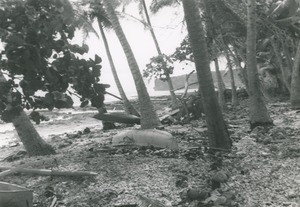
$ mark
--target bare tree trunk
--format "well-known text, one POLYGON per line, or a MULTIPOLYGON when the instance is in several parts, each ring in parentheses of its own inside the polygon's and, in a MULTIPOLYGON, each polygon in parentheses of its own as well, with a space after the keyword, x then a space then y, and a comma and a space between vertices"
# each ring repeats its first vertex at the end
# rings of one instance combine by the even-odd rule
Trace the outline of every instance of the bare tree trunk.
POLYGON ((285 69, 281 55, 279 52, 279 48, 278 47, 273 39, 271 39, 271 41, 272 47, 276 57, 277 62, 279 66, 281 72, 281 76, 285 86, 288 90, 290 94, 291 91, 291 73, 290 71, 285 69))
MULTIPOLYGON (((247 92, 249 94, 248 80, 247 73, 246 69, 242 67, 241 62, 239 58, 239 55, 236 49, 237 48, 233 48, 234 52, 233 52, 230 50, 232 56, 235 64, 239 71, 238 75, 240 79, 240 80, 244 85, 247 92)), ((246 61, 245 59, 244 61, 246 61)))
MULTIPOLYGON (((24 146, 29 156, 37 156, 55 154, 55 150, 48 144, 43 140, 31 122, 29 118, 24 111, 20 108, 18 113, 12 120, 12 122, 18 134, 20 139, 24 146)), ((7 94, 8 103, 7 110, 14 110, 14 109, 10 103, 12 102, 11 94, 7 94)), ((7 81, 0 69, 0 83, 4 83, 7 81)))
POLYGON ((298 43, 297 52, 295 58, 293 70, 291 88, 291 95, 290 100, 291 98, 291 103, 292 109, 300 109, 300 40, 298 43))
POLYGON ((210 70, 208 52, 206 42, 198 7, 196 0, 182 0, 183 4, 184 12, 191 44, 192 49, 195 61, 196 67, 200 88, 201 95, 203 102, 204 110, 206 117, 206 121, 209 133, 209 143, 211 148, 230 149, 232 144, 222 114, 217 98, 215 94, 214 86, 211 72, 210 70))
POLYGON ((226 58, 229 71, 231 83, 232 104, 233 106, 237 106, 238 104, 238 100, 237 95, 235 82, 233 69, 232 64, 231 58, 230 57, 229 52, 228 50, 230 49, 225 48, 225 56, 226 58))
MULTIPOLYGON (((159 44, 152 26, 151 21, 149 16, 147 7, 145 1, 146 0, 141 0, 145 14, 152 38, 153 38, 157 52, 159 56, 162 56, 162 53, 159 44)), ((173 110, 174 109, 179 107, 179 104, 177 98, 175 94, 173 85, 172 80, 170 76, 170 74, 166 74, 166 81, 167 81, 170 93, 172 105, 173 110)), ((164 70, 166 69, 166 65, 164 62, 164 70)))
POLYGON ((224 95, 225 87, 219 67, 218 58, 215 58, 214 60, 216 72, 217 79, 218 95, 218 99, 220 106, 222 110, 222 111, 226 110, 227 107, 224 95))
POLYGON ((288 42, 287 44, 287 40, 282 39, 284 38, 279 38, 281 39, 281 43, 283 50, 283 52, 285 56, 288 68, 287 66, 287 70, 288 69, 290 74, 292 74, 293 68, 293 60, 292 60, 290 52, 287 46, 288 42))
POLYGON ((136 116, 140 116, 140 115, 130 102, 127 97, 124 91, 118 76, 111 53, 110 51, 108 42, 100 19, 98 17, 98 23, 101 34, 107 55, 110 65, 113 76, 122 100, 126 113, 131 114, 136 116))
POLYGON ((46 155, 55 154, 55 152, 53 148, 42 139, 31 122, 29 118, 24 111, 21 111, 19 116, 16 116, 12 121, 13 124, 29 156, 35 156, 46 155))
POLYGON ((257 126, 272 125, 273 123, 270 117, 261 92, 260 88, 260 84, 257 67, 256 52, 256 0, 247 0, 247 58, 247 71, 249 83, 250 109, 250 128, 253 129, 257 126))

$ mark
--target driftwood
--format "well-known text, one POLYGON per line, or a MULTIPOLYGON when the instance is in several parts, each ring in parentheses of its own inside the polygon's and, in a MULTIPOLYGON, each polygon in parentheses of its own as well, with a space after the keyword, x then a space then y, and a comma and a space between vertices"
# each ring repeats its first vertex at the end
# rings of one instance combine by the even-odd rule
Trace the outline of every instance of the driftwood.
POLYGON ((128 114, 121 112, 111 112, 109 113, 102 113, 96 114, 93 118, 104 121, 111 122, 121 123, 130 124, 140 124, 140 118, 136 116, 128 114))
POLYGON ((0 170, 4 170, 4 171, 0 173, 0 178, 11 174, 17 172, 22 169, 28 166, 30 164, 23 164, 17 167, 9 168, 5 169, 1 169, 1 168, 0 166, 0 170))
MULTIPOLYGON (((186 86, 184 86, 180 87, 173 90, 176 91, 181 90, 186 88, 186 86)), ((196 82, 190 83, 189 82, 188 86, 191 86, 196 84, 200 84, 199 83, 197 80, 196 82)))
POLYGON ((141 195, 138 195, 139 199, 140 199, 140 203, 139 203, 141 207, 165 207, 165 205, 164 204, 157 200, 151 199, 141 195))
POLYGON ((14 172, 25 173, 41 175, 60 176, 96 176, 97 174, 98 173, 87 171, 63 171, 44 169, 37 169, 31 168, 33 169, 19 167, 15 168, 5 167, 0 167, 0 170, 4 170, 4 172, 2 173, 9 171, 7 170, 11 170, 9 174, 14 172))
POLYGON ((169 112, 169 113, 160 117, 159 118, 160 121, 162 121, 166 119, 171 116, 173 116, 179 113, 180 111, 180 109, 176 109, 169 112))

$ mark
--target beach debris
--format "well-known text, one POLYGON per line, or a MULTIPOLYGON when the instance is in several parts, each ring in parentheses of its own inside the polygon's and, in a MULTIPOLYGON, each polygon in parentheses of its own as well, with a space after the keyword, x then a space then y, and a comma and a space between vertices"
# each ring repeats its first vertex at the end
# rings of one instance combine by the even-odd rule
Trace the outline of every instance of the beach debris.
POLYGON ((128 114, 124 112, 111 112, 109 113, 99 113, 92 117, 94 118, 103 121, 111 122, 116 123, 134 124, 140 124, 140 118, 136 116, 129 114, 128 114))
MULTIPOLYGON (((94 176, 99 175, 95 172, 85 171, 61 171, 57 170, 41 169, 28 168, 18 167, 14 168, 8 167, 4 167, 0 166, 0 170, 5 170, 2 173, 10 171, 9 172, 9 174, 15 172, 33 174, 41 175, 58 176, 94 176)), ((0 177, 1 175, 1 173, 0 172, 0 177)), ((3 174, 6 175, 8 174, 3 174)))
POLYGON ((157 200, 151 199, 141 195, 138 195, 138 196, 140 200, 139 206, 142 207, 166 207, 163 203, 157 200))
POLYGON ((118 134, 113 137, 112 142, 113 146, 151 146, 159 148, 178 149, 178 144, 176 139, 169 133, 168 132, 155 129, 147 129, 143 130, 126 130, 118 134))

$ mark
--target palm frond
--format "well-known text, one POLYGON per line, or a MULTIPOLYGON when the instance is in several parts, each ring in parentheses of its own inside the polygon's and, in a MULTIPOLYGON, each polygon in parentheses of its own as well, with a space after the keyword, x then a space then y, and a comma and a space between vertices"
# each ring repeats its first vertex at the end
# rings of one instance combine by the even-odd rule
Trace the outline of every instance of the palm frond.
POLYGON ((120 16, 124 18, 126 18, 137 21, 143 24, 146 29, 147 27, 148 29, 149 25, 145 20, 141 19, 138 18, 130 14, 128 14, 124 12, 116 12, 118 16, 120 16))
MULTIPOLYGON (((109 19, 101 1, 97 0, 94 0, 89 2, 90 11, 89 14, 90 18, 92 19, 96 18, 105 28, 111 28, 111 23, 109 19)), ((114 0, 114 6, 118 7, 118 1, 116 0, 114 0)))
POLYGON ((180 4, 178 0, 153 0, 150 6, 150 8, 151 12, 156 13, 161 9, 164 7, 169 6, 173 6, 177 4, 179 5, 180 4))
POLYGON ((144 196, 140 195, 138 195, 138 196, 140 200, 139 206, 142 207, 165 207, 165 205, 160 202, 156 200, 150 199, 144 196))
POLYGON ((83 30, 83 31, 85 38, 87 38, 90 32, 91 33, 92 33, 96 35, 98 39, 99 38, 100 38, 97 31, 94 28, 92 24, 92 21, 85 15, 78 13, 76 14, 76 18, 74 22, 73 21, 73 25, 83 30))

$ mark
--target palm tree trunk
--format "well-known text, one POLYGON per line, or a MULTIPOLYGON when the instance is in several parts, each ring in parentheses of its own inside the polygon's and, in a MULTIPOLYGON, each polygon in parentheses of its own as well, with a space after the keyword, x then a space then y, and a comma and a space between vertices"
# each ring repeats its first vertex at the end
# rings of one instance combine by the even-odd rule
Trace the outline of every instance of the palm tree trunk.
POLYGON ((249 84, 250 107, 250 128, 253 129, 257 126, 271 125, 272 121, 270 117, 261 92, 260 88, 260 84, 257 67, 256 52, 256 0, 247 0, 247 43, 247 72, 249 84))
POLYGON ((284 67, 282 58, 277 45, 273 39, 271 39, 271 44, 278 64, 281 72, 281 79, 282 79, 284 84, 286 88, 287 90, 288 88, 289 94, 291 91, 291 82, 290 84, 291 76, 291 72, 284 67))
POLYGON ((291 54, 287 46, 288 42, 288 41, 283 38, 279 38, 281 39, 281 43, 283 50, 283 52, 285 56, 287 63, 288 68, 287 66, 287 68, 290 74, 292 74, 293 68, 293 61, 291 57, 291 54))
POLYGON ((298 43, 297 52, 295 58, 293 70, 291 88, 291 97, 290 97, 292 109, 300 109, 300 40, 298 43))
MULTIPOLYGON (((48 144, 43 140, 31 122, 29 118, 24 111, 21 108, 17 111, 19 111, 18 115, 17 115, 13 117, 12 122, 18 134, 20 139, 24 146, 29 156, 39 156, 46 155, 55 154, 55 150, 48 144)), ((7 94, 8 103, 7 110, 13 110, 17 107, 12 107, 11 103, 12 99, 11 94, 7 94)), ((0 83, 4 83, 7 81, 0 69, 0 83)))
MULTIPOLYGON (((240 79, 240 80, 244 85, 247 92, 249 94, 248 80, 247 73, 246 69, 242 67, 241 62, 240 58, 239 60, 239 55, 236 48, 234 46, 233 48, 234 53, 230 50, 232 56, 235 64, 239 71, 238 75, 240 79)), ((247 61, 245 60, 244 60, 245 62, 247 61)))
POLYGON ((226 58, 229 71, 231 83, 231 88, 232 100, 232 104, 233 106, 237 106, 238 104, 238 100, 237 95, 235 82, 233 69, 232 64, 231 58, 229 54, 229 48, 225 48, 225 56, 226 58))
POLYGON ((183 0, 183 7, 192 49, 195 61, 197 73, 199 81, 201 96, 203 101, 204 111, 206 116, 206 120, 209 133, 209 144, 211 148, 231 149, 231 143, 225 122, 223 118, 221 110, 216 97, 213 82, 212 75, 210 70, 208 52, 203 28, 196 0, 183 0))
POLYGON ((102 25, 100 20, 99 18, 97 19, 100 31, 103 41, 107 55, 110 65, 111 69, 114 79, 122 100, 125 110, 126 113, 131 114, 136 116, 140 116, 140 115, 130 102, 127 97, 124 91, 118 76, 112 57, 107 39, 102 25))
POLYGON ((122 29, 116 14, 109 0, 104 0, 103 2, 107 12, 109 18, 111 22, 115 32, 123 48, 133 77, 137 91, 140 109, 141 115, 141 127, 144 129, 149 129, 154 128, 160 125, 160 122, 157 116, 152 103, 146 87, 144 82, 138 65, 131 48, 122 29))
MULTIPOLYGON (((155 46, 159 56, 162 56, 162 53, 159 44, 152 26, 145 1, 146 0, 141 0, 142 4, 149 27, 151 35, 155 44, 155 46)), ((166 81, 167 81, 170 93, 172 106, 173 109, 178 108, 179 104, 178 100, 175 94, 173 85, 172 80, 170 76, 170 74, 166 74, 166 81)), ((166 71, 166 64, 162 64, 164 65, 164 71, 166 71)))
POLYGON ((215 58, 214 60, 216 72, 217 79, 218 95, 218 99, 220 106, 222 110, 222 111, 226 110, 227 107, 224 95, 225 87, 219 67, 218 58, 215 58))

